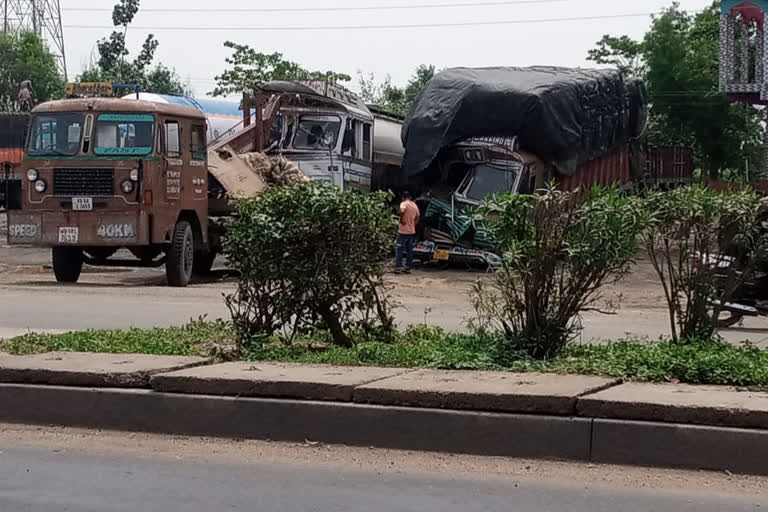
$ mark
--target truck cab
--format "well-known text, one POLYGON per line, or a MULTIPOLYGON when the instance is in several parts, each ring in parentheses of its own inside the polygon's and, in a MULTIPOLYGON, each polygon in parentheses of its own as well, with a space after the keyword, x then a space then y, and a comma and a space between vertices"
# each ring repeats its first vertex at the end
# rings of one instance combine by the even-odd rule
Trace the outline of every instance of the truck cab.
POLYGON ((345 190, 350 189, 367 192, 375 188, 374 177, 374 116, 362 100, 342 87, 322 80, 275 81, 262 84, 251 94, 244 94, 241 108, 245 117, 244 124, 246 128, 221 144, 228 144, 236 153, 262 150, 269 155, 282 156, 297 164, 301 171, 312 179, 333 184, 345 190), (255 112, 255 120, 251 119, 251 112, 255 112))
POLYGON ((84 263, 103 264, 120 248, 128 248, 142 265, 165 266, 170 284, 183 286, 189 281, 196 258, 204 264, 211 251, 208 246, 206 120, 201 112, 193 108, 120 98, 73 98, 44 103, 33 109, 20 171, 23 180, 21 208, 8 213, 8 243, 51 247, 54 272, 59 282, 77 282, 84 263))

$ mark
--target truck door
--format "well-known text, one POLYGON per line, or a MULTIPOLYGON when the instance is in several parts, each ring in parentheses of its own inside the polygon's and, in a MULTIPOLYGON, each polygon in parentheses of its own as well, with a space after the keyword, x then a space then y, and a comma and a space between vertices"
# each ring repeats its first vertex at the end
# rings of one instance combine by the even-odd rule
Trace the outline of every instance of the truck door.
POLYGON ((164 147, 165 153, 164 158, 165 162, 164 167, 164 196, 167 203, 174 204, 181 198, 183 160, 181 152, 181 130, 180 123, 176 120, 166 120, 164 124, 164 147))

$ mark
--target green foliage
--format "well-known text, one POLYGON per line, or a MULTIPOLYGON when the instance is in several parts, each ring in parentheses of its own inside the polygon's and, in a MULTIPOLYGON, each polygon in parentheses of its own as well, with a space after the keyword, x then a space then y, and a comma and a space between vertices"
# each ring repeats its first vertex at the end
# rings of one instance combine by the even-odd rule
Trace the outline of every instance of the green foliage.
POLYGON ((322 72, 306 70, 297 63, 285 59, 283 55, 279 53, 266 54, 259 52, 247 45, 226 41, 223 45, 233 51, 232 56, 226 58, 226 63, 230 65, 230 69, 215 77, 218 86, 209 94, 215 96, 224 96, 252 90, 257 84, 273 80, 326 80, 332 82, 347 82, 352 78, 348 75, 331 71, 322 72))
POLYGON ((38 103, 62 97, 64 93, 64 79, 58 71, 55 57, 36 33, 29 32, 18 34, 0 33, 0 95, 0 111, 17 111, 20 107, 17 103, 17 97, 20 83, 25 80, 30 80, 35 93, 34 101, 38 103))
POLYGON ((720 308, 710 305, 710 299, 716 298, 723 303, 730 301, 740 286, 752 276, 758 262, 768 256, 768 237, 761 224, 768 214, 768 201, 749 188, 720 193, 702 186, 692 186, 650 194, 643 202, 643 207, 650 214, 643 236, 643 240, 654 268, 659 276, 667 298, 673 341, 712 337, 717 327, 715 320, 720 314, 720 308), (734 259, 725 261, 719 255, 727 250, 734 259), (706 262, 719 263, 718 267, 706 262))
POLYGON ((233 337, 231 328, 225 323, 220 321, 210 322, 199 320, 182 327, 146 329, 133 329, 93 330, 70 332, 59 334, 44 334, 30 333, 7 340, 0 339, 0 352, 6 352, 15 355, 33 354, 54 351, 69 351, 111 353, 137 353, 157 355, 208 355, 214 347, 220 344, 231 344, 233 337))
POLYGON ((643 59, 643 43, 632 39, 627 36, 616 37, 608 35, 604 35, 602 39, 598 42, 596 47, 588 52, 588 59, 599 64, 608 65, 616 68, 626 75, 634 77, 642 77, 645 71, 643 59))
POLYGON ((542 195, 503 195, 491 199, 480 208, 479 213, 486 218, 502 258, 502 264, 489 288, 478 284, 470 295, 477 314, 472 326, 480 331, 501 330, 510 339, 517 339, 525 351, 536 359, 554 358, 580 331, 577 315, 600 299, 600 287, 622 277, 627 272, 638 247, 638 236, 643 224, 643 215, 637 204, 613 189, 594 188, 583 196, 551 189, 542 195))
POLYGON ((644 80, 650 93, 649 141, 659 144, 686 144, 694 147, 697 162, 709 177, 716 178, 722 174, 730 178, 745 178, 748 164, 752 176, 763 170, 763 144, 764 132, 762 111, 755 107, 729 103, 719 92, 719 1, 695 15, 684 11, 675 3, 654 19, 651 28, 642 41, 634 41, 626 36, 618 37, 605 36, 589 54, 589 59, 597 63, 612 65, 644 80))
POLYGON ((666 340, 654 342, 639 340, 623 340, 604 345, 570 344, 557 357, 547 360, 535 360, 500 334, 467 334, 447 333, 440 329, 414 325, 407 330, 396 334, 394 342, 383 343, 362 339, 353 348, 327 347, 324 335, 316 334, 304 338, 297 344, 290 346, 275 343, 258 346, 245 355, 248 360, 256 361, 260 360, 355 366, 418 367, 449 369, 532 371, 549 373, 598 375, 632 381, 662 382, 675 381, 692 384, 747 386, 768 386, 768 351, 751 345, 735 346, 719 340, 702 339, 693 344, 680 344, 666 340))
POLYGON ((388 195, 383 193, 364 194, 354 191, 344 191, 324 183, 312 182, 293 186, 271 187, 257 197, 237 201, 237 214, 227 233, 225 251, 229 261, 241 276, 236 293, 227 299, 236 329, 245 340, 255 336, 269 336, 281 330, 290 330, 292 338, 296 331, 320 325, 327 329, 336 344, 349 346, 353 343, 345 331, 355 325, 373 329, 377 323, 387 329, 392 329, 391 302, 383 282, 384 262, 393 244, 391 233, 391 213, 387 207, 388 195))
POLYGON ((718 340, 702 339, 692 344, 680 344, 668 341, 649 343, 622 341, 607 345, 571 345, 560 359, 553 362, 549 369, 558 373, 590 374, 621 378, 626 380, 660 382, 679 381, 684 383, 741 386, 768 386, 768 351, 747 344, 739 347, 718 340))
POLYGON ((162 64, 151 67, 159 43, 153 34, 149 34, 143 43, 140 53, 132 60, 128 60, 129 53, 125 36, 128 27, 132 22, 139 9, 139 0, 121 0, 113 7, 113 26, 122 28, 112 32, 108 38, 97 41, 98 59, 78 77, 78 81, 108 81, 140 85, 141 90, 151 90, 160 94, 171 93, 190 93, 189 87, 183 84, 176 72, 162 64))
MULTIPOLYGON (((291 346, 275 340, 253 345, 242 355, 248 361, 273 361, 354 366, 377 366, 414 368, 423 367, 447 369, 530 371, 553 373, 599 375, 627 380, 656 382, 679 381, 683 383, 742 386, 768 386, 768 351, 750 345, 734 346, 718 340, 702 339, 693 344, 681 344, 670 341, 620 341, 606 345, 570 345, 557 357, 544 361, 533 359, 500 334, 468 334, 446 333, 442 329, 423 326, 412 326, 383 342, 371 337, 370 332, 360 329, 350 330, 349 334, 356 342, 351 348, 329 345, 330 337, 326 331, 312 331, 303 335, 291 346)), ((79 351, 109 353, 140 353, 162 355, 210 355, 217 346, 231 344, 234 334, 229 325, 223 321, 208 322, 202 319, 184 326, 160 329, 96 330, 56 334, 28 334, 8 340, 0 340, 0 351, 18 355, 60 351, 79 351)))
POLYGON ((358 77, 362 98, 368 103, 375 104, 390 112, 405 116, 408 112, 413 102, 423 88, 434 76, 436 72, 435 65, 420 65, 403 89, 392 84, 391 78, 388 74, 381 84, 377 84, 373 74, 367 75, 360 73, 358 77))

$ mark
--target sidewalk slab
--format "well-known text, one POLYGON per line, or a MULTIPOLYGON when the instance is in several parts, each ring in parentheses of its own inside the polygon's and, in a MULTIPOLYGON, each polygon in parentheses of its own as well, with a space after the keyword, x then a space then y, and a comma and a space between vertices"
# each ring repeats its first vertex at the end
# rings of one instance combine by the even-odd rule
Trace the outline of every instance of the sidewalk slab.
POLYGON ((355 390, 354 397, 355 402, 372 404, 410 406, 430 408, 462 409, 507 412, 569 415, 575 413, 576 400, 579 396, 617 384, 618 380, 589 376, 524 373, 426 370, 419 370, 359 387, 355 390))
POLYGON ((355 387, 401 374, 407 371, 403 369, 363 367, 343 367, 293 364, 233 362, 156 375, 151 378, 151 388, 161 392, 254 397, 275 397, 333 401, 350 401, 355 387))
POLYGON ((576 410, 580 416, 602 418, 698 424, 703 425, 768 429, 768 392, 743 391, 730 387, 676 384, 626 383, 579 399, 576 410))
POLYGON ((208 360, 201 357, 171 356, 158 356, 139 354, 119 354, 60 352, 51 352, 37 355, 0 357, 0 382, 7 383, 40 384, 72 386, 117 387, 148 387, 151 375, 206 364, 208 360))

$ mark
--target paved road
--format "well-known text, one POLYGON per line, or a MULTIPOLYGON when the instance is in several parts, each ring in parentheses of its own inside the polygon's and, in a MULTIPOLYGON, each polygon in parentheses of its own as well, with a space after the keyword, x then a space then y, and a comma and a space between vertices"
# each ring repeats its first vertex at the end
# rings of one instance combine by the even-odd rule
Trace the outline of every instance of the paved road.
MULTIPOLYGON (((317 511, 437 511, 441 512, 492 511, 540 512, 558 510, 577 512, 613 512, 646 510, 680 512, 753 511, 768 506, 768 499, 764 493, 750 494, 735 484, 724 493, 700 488, 633 489, 625 484, 597 485, 552 474, 539 478, 487 476, 482 473, 484 463, 492 459, 475 460, 464 474, 456 467, 456 473, 415 470, 407 467, 397 470, 374 450, 361 461, 359 449, 351 459, 342 446, 315 450, 308 455, 289 453, 288 461, 271 461, 268 453, 249 461, 248 445, 243 448, 240 457, 190 456, 177 439, 160 439, 159 451, 177 447, 161 455, 140 447, 103 451, 97 448, 83 448, 89 434, 83 434, 75 446, 58 438, 37 440, 33 445, 13 441, 7 436, 0 441, 0 509, 4 512, 100 512, 133 510, 150 511, 184 510, 205 512, 231 510, 286 512, 317 511), (326 464, 323 458, 337 458, 334 464, 326 464)), ((193 447, 215 453, 226 440, 193 447)), ((595 472, 585 465, 569 471, 595 472)), ((668 479, 686 484, 686 476, 668 479)), ((615 471, 611 467, 597 472, 615 471)))
MULTIPOLYGON (((29 282, 22 285, 0 285, 0 337, 9 337, 31 331, 62 331, 95 328, 118 328, 180 325, 205 314, 210 318, 228 318, 228 312, 222 300, 222 294, 230 289, 230 285, 214 284, 203 284, 180 290, 163 286, 87 283, 74 286, 58 286, 49 282, 29 282)), ((662 309, 650 310, 620 310, 617 315, 585 314, 582 341, 609 340, 632 336, 655 339, 669 332, 668 317, 662 309)), ((439 297, 403 295, 398 298, 403 305, 397 312, 398 321, 403 325, 425 322, 451 330, 466 330, 465 320, 470 312, 467 302, 449 303, 439 297)), ((723 331, 723 335, 732 342, 751 341, 760 346, 768 346, 768 331, 762 319, 745 320, 745 327, 723 331)))

